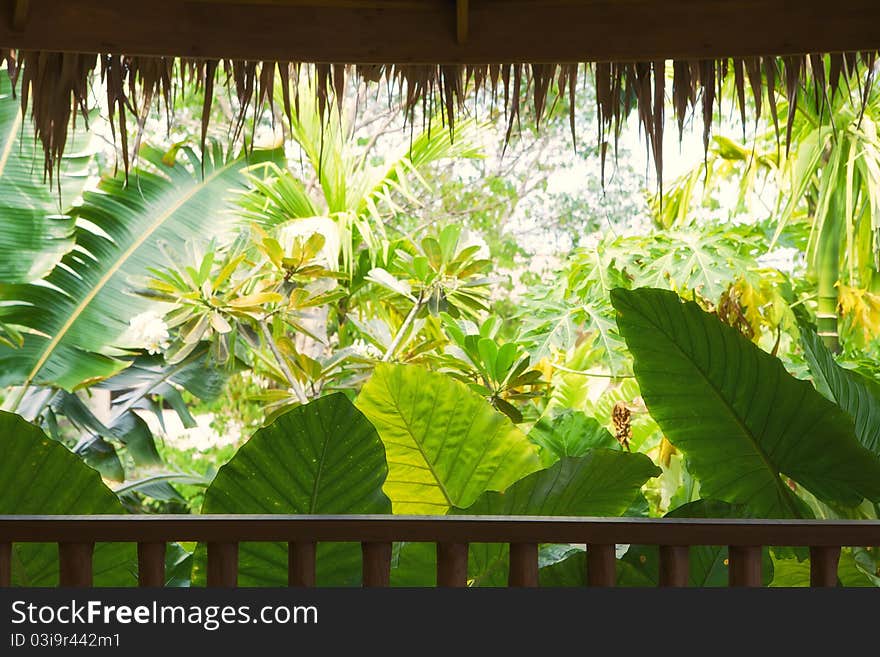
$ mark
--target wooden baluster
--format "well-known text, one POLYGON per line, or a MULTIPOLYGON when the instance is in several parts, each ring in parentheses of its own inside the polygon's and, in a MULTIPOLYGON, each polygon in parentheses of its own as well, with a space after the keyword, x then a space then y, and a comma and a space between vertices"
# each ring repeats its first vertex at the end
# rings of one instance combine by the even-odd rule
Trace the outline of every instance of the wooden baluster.
POLYGON ((165 570, 166 544, 163 542, 145 542, 143 543, 138 543, 138 585, 141 587, 163 587, 165 584, 165 570))
POLYGON ((468 549, 468 543, 437 543, 437 587, 465 587, 467 583, 468 549))
POLYGON ((364 587, 386 587, 390 585, 390 570, 392 550, 392 544, 388 542, 362 542, 363 563, 362 570, 364 587))
POLYGON ((207 568, 207 587, 218 587, 233 588, 237 586, 238 574, 238 556, 239 548, 238 543, 214 542, 209 542, 207 546, 208 563, 207 568))
POLYGON ((760 546, 729 546, 729 585, 735 587, 760 587, 762 583, 762 551, 760 546))
POLYGON ((534 543, 510 543, 510 559, 508 585, 512 587, 535 587, 539 586, 538 563, 538 545, 534 543))
POLYGON ((0 587, 7 587, 11 586, 11 566, 12 544, 7 542, 0 542, 0 587))
POLYGON ((660 546, 659 551, 660 562, 659 569, 659 585, 662 587, 687 587, 689 580, 689 546, 660 546))
POLYGON ((93 566, 92 562, 94 547, 94 543, 78 543, 62 542, 58 544, 59 558, 59 585, 65 587, 88 588, 92 586, 93 576, 93 566))
POLYGON ((289 542, 288 547, 288 586, 295 587, 314 587, 316 580, 316 542, 302 541, 304 542, 289 542))
POLYGON ((838 583, 838 566, 841 550, 840 546, 834 547, 810 547, 810 587, 836 587, 838 583))
POLYGON ((616 548, 615 544, 591 544, 587 546, 587 567, 588 583, 590 586, 605 587, 613 587, 616 583, 616 556, 615 552, 616 548))

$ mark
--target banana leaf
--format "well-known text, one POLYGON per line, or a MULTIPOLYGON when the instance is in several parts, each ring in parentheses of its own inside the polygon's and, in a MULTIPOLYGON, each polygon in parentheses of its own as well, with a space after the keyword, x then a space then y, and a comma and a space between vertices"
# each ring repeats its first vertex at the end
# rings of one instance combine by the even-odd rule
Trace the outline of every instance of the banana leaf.
POLYGON ((190 149, 181 149, 191 160, 191 166, 172 160, 157 150, 145 146, 140 156, 144 167, 129 174, 129 185, 122 176, 104 177, 95 191, 85 192, 83 203, 74 211, 76 249, 68 253, 43 282, 3 286, 0 296, 0 322, 23 327, 24 344, 19 348, 0 345, 0 386, 52 385, 69 390, 109 377, 127 366, 118 356, 124 354, 122 340, 132 317, 153 306, 155 302, 135 293, 151 267, 160 266, 164 259, 163 244, 179 244, 221 232, 232 222, 230 195, 244 188, 243 168, 256 161, 278 158, 281 151, 256 151, 249 156, 227 159, 219 148, 206 153, 202 161, 190 149))

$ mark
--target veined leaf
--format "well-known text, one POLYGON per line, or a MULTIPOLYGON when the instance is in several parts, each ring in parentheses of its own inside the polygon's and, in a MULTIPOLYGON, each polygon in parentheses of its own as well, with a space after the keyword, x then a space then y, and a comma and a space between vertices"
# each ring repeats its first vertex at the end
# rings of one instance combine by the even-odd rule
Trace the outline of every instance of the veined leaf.
POLYGON ((764 352, 732 328, 671 292, 653 289, 614 290, 611 298, 619 314, 618 323, 635 360, 634 369, 647 407, 669 440, 686 455, 688 467, 700 481, 703 496, 746 506, 759 517, 798 517, 807 510, 782 475, 789 477, 822 500, 854 507, 864 498, 880 500, 880 462, 856 440, 851 419, 842 411, 815 391, 811 384, 788 375, 779 360, 764 352))
MULTIPOLYGON (((134 294, 135 280, 146 276, 149 267, 162 260, 161 243, 168 242, 179 244, 189 239, 204 237, 207 225, 215 235, 229 218, 229 192, 244 185, 245 158, 222 161, 216 153, 206 158, 204 176, 180 164, 165 165, 160 153, 145 147, 141 157, 156 168, 131 172, 128 187, 122 177, 104 178, 95 192, 86 192, 83 205, 77 209, 76 250, 69 252, 43 283, 7 286, 2 292, 2 300, 12 304, 1 306, 0 320, 28 328, 22 348, 16 349, 0 346, 0 385, 52 384, 70 390, 86 381, 110 376, 125 365, 112 357, 128 325, 128 320, 154 302, 134 294)), ((275 151, 264 151, 251 157, 270 158, 280 155, 275 151)))
POLYGON ((487 490, 503 490, 515 481, 540 468, 538 450, 514 424, 461 382, 416 366, 380 364, 357 398, 357 405, 376 427, 385 445, 390 472, 385 487, 397 514, 445 514, 451 506, 468 507, 487 490))
POLYGON ((610 448, 617 446, 617 442, 612 434, 594 418, 588 416, 582 412, 567 410, 551 418, 541 417, 527 436, 541 448, 542 459, 548 466, 564 456, 584 456, 591 448, 598 447, 610 448))
MULTIPOLYGON (((38 428, 13 413, 0 412, 0 439, 3 445, 3 457, 0 461, 0 515, 124 514, 125 509, 111 490, 104 485, 99 474, 61 444, 50 439, 38 428)), ((20 586, 58 586, 57 545, 41 543, 16 543, 13 550, 13 584, 20 586)), ((137 562, 135 548, 131 543, 100 543, 95 546, 93 572, 95 586, 130 586, 136 583, 137 562)))
MULTIPOLYGON (((692 546, 689 551, 689 587, 725 587, 729 585, 729 559, 727 546, 692 546)), ((618 575, 617 586, 657 586, 659 581, 659 551, 657 546, 632 545, 619 560, 617 566, 618 575)), ((682 506, 669 512, 665 517, 672 518, 747 518, 751 515, 746 508, 740 505, 733 505, 714 500, 703 499, 682 506)), ((762 551, 762 563, 763 581, 766 586, 773 579, 774 571, 769 549, 765 547, 762 551)), ((556 570, 562 571, 561 567, 556 570)))
POLYGON ((622 515, 629 507, 642 485, 649 479, 662 473, 647 455, 603 448, 590 449, 583 457, 564 457, 548 469, 534 473, 516 482, 503 492, 487 491, 472 505, 465 509, 454 509, 451 513, 473 515, 533 515, 613 517, 622 515))
POLYGON ((809 367, 819 390, 824 393, 851 417, 855 424, 855 433, 861 444, 880 457, 880 386, 857 372, 851 371, 838 365, 829 351, 815 332, 801 326, 801 340, 809 367))
MULTIPOLYGON (((452 513, 464 515, 592 516, 613 517, 623 514, 646 481, 662 472, 646 455, 598 448, 589 451, 584 457, 564 457, 548 469, 534 473, 516 482, 503 492, 486 491, 473 505, 465 509, 453 509, 452 513)), ((476 543, 470 545, 468 562, 469 578, 475 586, 505 586, 508 573, 508 544, 476 543)), ((435 571, 433 546, 408 542, 401 547, 395 584, 430 584, 435 571)))
POLYGON ((93 153, 89 146, 90 134, 82 129, 71 132, 65 155, 60 162, 58 187, 50 186, 43 175, 43 153, 30 125, 23 121, 20 98, 15 96, 8 76, 3 74, 0 78, 0 280, 4 284, 28 283, 47 275, 74 244, 74 218, 60 213, 68 201, 79 196, 87 179, 87 169, 93 153))
MULTIPOLYGON (((342 393, 336 393, 297 407, 281 415, 271 424, 259 430, 217 474, 206 492, 202 513, 315 514, 386 514, 391 512, 391 503, 381 490, 387 471, 384 450, 375 429, 342 393)), ((286 543, 243 543, 240 548, 239 585, 244 586, 286 586, 288 561, 286 543)), ((352 585, 360 581, 361 561, 359 545, 327 543, 318 545, 317 560, 318 585, 352 585)), ((193 580, 204 583, 206 550, 200 545, 195 552, 193 580)))
MULTIPOLYGON (((875 587, 880 586, 880 580, 875 573, 876 566, 870 558, 864 559, 868 555, 861 549, 844 548, 841 552, 838 567, 838 581, 842 587, 875 587)), ((810 587, 810 564, 808 560, 800 561, 789 558, 773 558, 774 577, 769 585, 773 587, 810 587)))
MULTIPOLYGON (((579 458, 565 457, 548 469, 528 476, 501 493, 487 492, 471 508, 453 511, 466 515, 522 515, 614 517, 623 515, 642 486, 649 478, 659 475, 662 471, 645 455, 598 448, 589 451, 586 456, 579 458)), ((472 544, 469 550, 469 577, 476 586, 504 586, 507 579, 509 546, 505 544, 472 544)))

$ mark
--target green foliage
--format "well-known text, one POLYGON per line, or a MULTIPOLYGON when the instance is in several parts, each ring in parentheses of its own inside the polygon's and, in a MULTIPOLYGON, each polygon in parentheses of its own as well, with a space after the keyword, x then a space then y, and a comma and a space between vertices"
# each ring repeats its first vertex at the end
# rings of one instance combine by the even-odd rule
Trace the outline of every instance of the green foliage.
POLYGON ((542 372, 530 368, 531 356, 515 341, 499 343, 498 334, 501 324, 500 320, 493 315, 480 325, 474 334, 466 323, 457 323, 453 317, 443 313, 444 332, 452 339, 452 344, 447 347, 444 353, 434 359, 441 370, 462 381, 517 424, 523 422, 523 415, 514 403, 542 396, 542 389, 546 384, 541 380, 542 372))
MULTIPOLYGON (((692 546, 689 552, 690 571, 688 585, 694 587, 726 587, 729 582, 728 546, 692 546)), ((659 582, 659 549, 655 546, 631 546, 618 563, 618 586, 657 586, 659 582)), ((704 499, 678 507, 666 514, 666 518, 748 518, 752 516, 746 507, 741 505, 732 505, 714 500, 704 499)), ((765 547, 762 551, 762 561, 763 580, 766 585, 774 580, 774 568, 769 549, 765 547)))
POLYGON ((801 340, 810 370, 816 383, 816 387, 850 416, 855 425, 855 434, 862 445, 880 457, 880 384, 854 371, 846 369, 836 363, 832 355, 815 332, 808 328, 801 326, 801 340))
POLYGON ((672 292, 650 289, 613 291, 612 298, 619 315, 619 324, 635 359, 635 372, 649 410, 670 441, 685 454, 689 468, 700 481, 703 496, 746 505, 758 517, 803 517, 807 511, 783 475, 798 483, 822 500, 856 507, 863 499, 880 500, 880 462, 857 442, 851 421, 843 411, 817 393, 809 383, 792 378, 777 359, 765 353, 733 329, 713 318, 692 302, 684 302, 672 292))
POLYGON ((391 499, 395 514, 444 514, 452 507, 469 507, 486 490, 502 490, 518 479, 541 468, 537 449, 519 429, 463 384, 448 377, 411 365, 382 365, 378 366, 357 399, 357 406, 377 428, 387 451, 389 470, 385 491, 391 499))
MULTIPOLYGON (((877 574, 877 564, 869 552, 862 548, 849 549, 844 548, 841 553, 838 565, 838 581, 840 586, 849 587, 875 587, 880 586, 880 578, 877 574)), ((774 558, 773 565, 775 575, 769 586, 776 587, 806 587, 810 585, 810 566, 809 561, 799 561, 795 559, 779 558, 774 558)))
MULTIPOLYGON (((391 512, 391 502, 381 490, 388 469, 382 445, 374 428, 343 394, 332 394, 293 409, 281 415, 270 425, 258 431, 217 474, 205 495, 202 513, 323 514, 378 514, 391 512)), ((283 586, 287 578, 287 548, 285 544, 243 543, 240 548, 239 584, 243 586, 283 586)), ((318 584, 336 585, 357 583, 360 576, 360 551, 357 545, 331 543, 318 546, 318 584)), ((195 552, 194 576, 195 582, 203 582, 206 564, 204 547, 195 552)))
MULTIPOLYGON (((152 301, 132 295, 132 280, 144 275, 148 268, 162 258, 162 243, 177 242, 202 234, 204 217, 211 217, 218 229, 229 219, 227 195, 230 188, 241 183, 240 172, 246 163, 244 158, 225 160, 221 151, 211 153, 192 170, 180 163, 165 163, 164 154, 146 148, 140 157, 156 169, 131 172, 137 183, 126 187, 123 177, 104 177, 97 191, 86 193, 74 216, 83 221, 76 229, 75 242, 88 257, 81 257, 80 251, 68 253, 62 261, 65 267, 56 267, 42 284, 7 285, 3 290, 2 321, 26 327, 23 346, 15 350, 0 346, 0 385, 50 384, 69 390, 118 373, 126 364, 117 358, 120 342, 128 328, 128 320, 150 306, 152 301), (199 175, 199 164, 205 166, 204 178, 199 175)), ((270 157, 277 154, 267 153, 256 157, 270 157)))
POLYGON ((620 516, 627 510, 641 487, 649 478, 659 475, 660 471, 647 456, 603 448, 592 448, 582 457, 564 457, 548 468, 524 477, 502 492, 487 491, 470 507, 453 509, 452 514, 479 515, 531 515, 620 516))
MULTIPOLYGON (((478 316, 479 311, 487 310, 488 279, 482 276, 491 265, 490 261, 478 257, 479 245, 463 245, 460 226, 448 225, 442 229, 436 237, 430 236, 423 238, 414 253, 402 248, 396 251, 396 266, 405 276, 411 290, 408 297, 412 300, 418 298, 419 312, 435 315, 445 311, 455 319, 462 315, 473 318, 478 316)), ((373 269, 367 277, 382 273, 382 269, 373 269)))
MULTIPOLYGON (((793 113, 793 152, 785 158, 759 124, 750 147, 721 136, 713 139, 708 162, 673 184, 648 221, 636 193, 610 193, 594 206, 598 182, 589 178, 579 194, 552 192, 566 98, 551 110, 554 133, 545 138, 526 128, 494 171, 483 126, 465 125, 401 137, 403 124, 370 99, 365 122, 328 103, 323 118, 306 74, 287 143, 233 158, 216 146, 199 155, 182 139, 168 150, 145 146, 129 179, 105 172, 96 189, 72 205, 94 163, 86 133, 79 155, 60 163, 61 197, 39 179, 33 142, 6 81, 0 87, 0 235, 0 385, 11 385, 4 402, 57 440, 52 444, 32 426, 0 416, 4 436, 26 426, 40 448, 20 444, 0 466, 0 505, 21 513, 20 491, 42 485, 35 509, 104 513, 114 510, 237 513, 577 514, 688 517, 877 517, 880 494, 876 337, 880 332, 877 262, 877 90, 865 88, 865 117, 853 113, 853 92, 820 102, 803 89, 779 110, 793 113), (149 410, 162 422, 170 407, 189 428, 206 409, 217 413, 221 430, 264 425, 233 457, 234 446, 202 451, 157 444, 142 413, 149 410), (794 312, 823 321, 841 315, 846 362, 867 375, 841 367, 816 334, 799 330, 794 312), (550 279, 526 258, 551 237, 559 245, 550 279), (778 244, 795 248, 793 259, 776 270, 759 257, 778 244), (22 467, 45 449, 48 474, 22 467), (135 315, 150 325, 138 341, 128 335, 135 315), (76 456, 118 485, 115 497, 76 456), (732 182, 737 188, 734 206, 722 203, 719 190, 732 182), (800 252, 810 255, 811 277, 801 276, 800 252), (113 395, 109 408, 95 408, 99 390, 113 395), (453 157, 464 167, 437 167, 453 157), (84 508, 70 501, 84 489, 84 508)), ((285 545, 241 545, 241 584, 280 585, 287 579, 285 545)), ((542 545, 539 560, 543 584, 582 585, 586 566, 583 546, 542 545)), ((432 544, 395 545, 393 583, 432 584, 436 565, 432 544)), ((361 575, 357 545, 320 545, 317 576, 321 584, 354 584, 361 575)), ((507 546, 473 544, 468 555, 472 585, 505 584, 507 546)), ((618 561, 619 584, 656 585, 658 550, 632 545, 618 561)), ((726 548, 694 547, 691 552, 691 585, 714 586, 727 582, 726 548)), ((205 551, 172 546, 166 561, 171 585, 204 583, 205 551)), ((40 546, 17 546, 16 581, 52 582, 55 557, 40 546)), ((876 585, 876 561, 867 550, 844 550, 841 582, 876 585)), ((765 556, 765 582, 802 582, 807 566, 781 550, 765 556)), ((101 545, 96 564, 107 582, 131 583, 131 555, 101 545)), ((578 144, 587 167, 598 147, 578 144)))
MULTIPOLYGON (((880 325, 880 302, 876 296, 880 266, 880 241, 878 237, 880 202, 880 154, 876 128, 880 119, 880 90, 872 83, 875 72, 856 64, 847 74, 847 84, 829 97, 814 85, 797 85, 784 90, 785 100, 779 104, 779 119, 788 124, 790 137, 784 153, 780 148, 776 129, 758 123, 753 139, 743 143, 724 137, 715 137, 705 165, 696 166, 669 187, 662 204, 655 203, 656 218, 661 226, 683 225, 702 209, 719 210, 719 190, 734 186, 739 194, 735 204, 726 203, 730 219, 753 221, 767 217, 773 226, 766 248, 788 243, 803 251, 810 275, 808 281, 818 295, 820 329, 835 351, 838 334, 852 348, 870 348, 880 325)), ((828 58, 820 62, 826 76, 832 73, 832 65, 828 58)))
POLYGON ((81 129, 71 133, 64 156, 58 164, 54 187, 47 184, 43 174, 41 146, 24 123, 20 98, 13 88, 9 76, 3 74, 0 78, 0 219, 0 279, 3 285, 30 283, 48 274, 74 244, 74 218, 67 212, 70 200, 78 196, 89 179, 88 175, 93 153, 90 133, 81 129))
POLYGON ((542 461, 548 466, 561 458, 584 456, 590 449, 599 447, 606 448, 617 447, 617 442, 612 434, 595 419, 579 411, 566 410, 550 418, 541 417, 527 436, 541 449, 542 461))
MULTIPOLYGON (((42 431, 18 416, 0 411, 0 432, 3 442, 3 457, 0 461, 0 515, 122 514, 124 509, 115 495, 102 482, 100 476, 62 445, 48 438, 42 431)), ((54 544, 32 543, 16 543, 14 547, 12 572, 14 585, 23 586, 57 586, 58 578, 57 548, 54 544)), ((130 586, 136 583, 136 560, 135 545, 128 543, 100 543, 95 546, 93 565, 95 586, 130 586)))
MULTIPOLYGON (((486 492, 472 505, 465 509, 454 509, 453 513, 467 515, 605 516, 610 517, 623 515, 643 484, 661 471, 645 456, 598 448, 591 450, 583 457, 565 457, 549 468, 525 477, 501 493, 486 492)), ((476 544, 471 546, 469 553, 469 577, 475 586, 504 586, 507 578, 508 545, 503 544, 476 544)))
MULTIPOLYGON (((660 473, 659 469, 644 455, 599 448, 590 450, 583 457, 564 457, 548 468, 524 477, 502 492, 486 491, 469 508, 451 508, 450 513, 465 515, 549 515, 620 516, 626 511, 642 485, 650 478, 660 473)), ((508 544, 471 544, 469 548, 468 576, 473 586, 504 586, 507 578, 508 544)), ((393 575, 395 585, 430 583, 436 565, 430 545, 408 543, 401 546, 397 568, 393 575)))

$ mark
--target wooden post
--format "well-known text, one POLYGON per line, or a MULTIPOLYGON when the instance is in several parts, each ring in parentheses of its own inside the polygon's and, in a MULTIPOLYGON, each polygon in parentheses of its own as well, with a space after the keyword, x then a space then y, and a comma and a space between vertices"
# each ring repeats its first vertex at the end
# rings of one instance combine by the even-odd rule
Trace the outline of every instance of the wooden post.
POLYGON ((237 586, 238 563, 238 543, 214 542, 208 542, 207 547, 208 558, 207 571, 207 587, 218 587, 233 588, 237 586))
POLYGON ((65 587, 88 588, 92 586, 93 574, 93 566, 92 562, 94 543, 82 543, 62 542, 58 544, 59 558, 59 585, 65 587))
POLYGON ((841 551, 841 547, 810 547, 810 587, 836 587, 838 583, 838 565, 841 551))
POLYGON ((165 584, 165 568, 166 546, 165 542, 143 542, 138 544, 138 585, 141 587, 163 587, 165 584))
POLYGON ((7 587, 11 586, 11 566, 12 544, 8 542, 0 542, 0 587, 7 587))
POLYGON ((289 542, 288 547, 288 586, 295 587, 314 587, 316 580, 316 542, 289 542))
POLYGON ((512 587, 537 587, 539 583, 538 568, 538 543, 511 543, 508 585, 512 587))
POLYGON ((659 585, 662 587, 687 587, 689 580, 689 546, 660 546, 659 551, 660 560, 659 571, 659 585))
POLYGON ((391 542, 362 542, 363 563, 362 570, 364 587, 386 587, 390 585, 390 570, 392 547, 391 542))
POLYGON ((616 557, 614 544, 589 544, 587 547, 587 567, 588 583, 591 586, 604 587, 613 587, 616 583, 616 557))
POLYGON ((762 583, 762 559, 760 546, 729 546, 729 585, 737 587, 760 587, 762 583))
POLYGON ((437 543, 437 587, 465 587, 467 583, 468 549, 468 543, 437 543))

